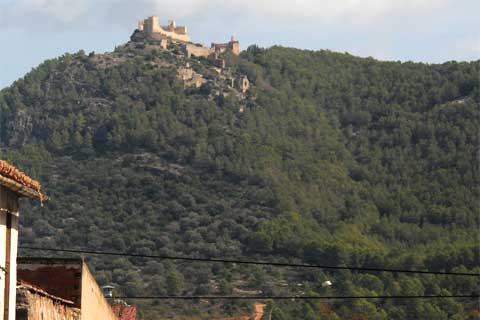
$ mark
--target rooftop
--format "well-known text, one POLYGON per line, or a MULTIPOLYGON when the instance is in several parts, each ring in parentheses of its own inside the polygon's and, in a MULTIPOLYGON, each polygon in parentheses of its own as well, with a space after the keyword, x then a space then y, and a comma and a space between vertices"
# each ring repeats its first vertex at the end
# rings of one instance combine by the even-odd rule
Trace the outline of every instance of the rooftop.
POLYGON ((113 304, 111 307, 116 316, 121 320, 136 320, 137 309, 135 305, 131 305, 113 304))
POLYGON ((0 159, 0 185, 1 185, 15 192, 20 196, 24 197, 37 199, 42 202, 47 199, 46 196, 41 193, 41 186, 39 182, 31 178, 21 171, 6 161, 0 159))
POLYGON ((17 289, 26 289, 33 292, 44 296, 57 301, 61 303, 69 305, 73 305, 74 303, 73 301, 67 300, 57 296, 51 294, 47 292, 41 288, 32 284, 22 280, 18 280, 17 283, 17 289))

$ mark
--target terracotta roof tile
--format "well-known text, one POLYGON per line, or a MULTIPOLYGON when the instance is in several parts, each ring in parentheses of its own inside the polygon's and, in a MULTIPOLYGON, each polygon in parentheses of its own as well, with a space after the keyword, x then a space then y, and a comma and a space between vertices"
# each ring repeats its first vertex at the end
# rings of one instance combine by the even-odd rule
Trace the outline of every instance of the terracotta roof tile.
POLYGON ((38 192, 40 192, 40 190, 41 186, 39 182, 31 178, 21 171, 14 167, 14 166, 3 160, 0 160, 0 174, 13 180, 23 185, 33 189, 38 192))
POLYGON ((21 171, 6 161, 0 159, 0 184, 1 184, 21 194, 21 195, 30 197, 37 198, 41 201, 45 200, 45 196, 41 192, 41 184, 37 181, 31 178, 21 171), (31 190, 25 190, 22 186, 27 188, 31 190), (18 190, 23 188, 24 190, 18 190))
POLYGON ((135 305, 129 305, 115 304, 111 306, 114 313, 117 316, 119 320, 136 320, 136 312, 137 310, 135 305))
POLYGON ((72 305, 75 303, 73 301, 67 300, 51 294, 47 292, 41 288, 25 281, 21 280, 17 280, 17 288, 19 289, 24 288, 28 290, 32 291, 36 293, 47 297, 51 299, 59 301, 65 304, 72 305))

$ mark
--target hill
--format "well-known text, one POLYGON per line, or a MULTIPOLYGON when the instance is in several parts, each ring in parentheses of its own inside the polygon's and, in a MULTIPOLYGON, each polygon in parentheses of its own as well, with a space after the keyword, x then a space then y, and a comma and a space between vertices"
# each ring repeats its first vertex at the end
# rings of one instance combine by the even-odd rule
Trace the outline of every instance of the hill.
MULTIPOLYGON (((480 272, 478 200, 480 196, 478 150, 480 62, 450 62, 439 65, 376 61, 328 51, 309 51, 278 47, 266 49, 251 46, 238 57, 224 54, 232 75, 247 75, 252 87, 244 94, 226 85, 209 60, 193 57, 187 60, 172 48, 168 50, 147 50, 126 45, 104 55, 77 53, 47 61, 0 93, 0 155, 41 181, 51 200, 45 207, 27 206, 21 216, 21 243, 47 247, 85 248, 136 253, 225 258, 243 258, 272 261, 471 272, 480 272), (186 62, 207 81, 201 87, 185 87, 177 72, 186 62)), ((278 295, 404 295, 469 294, 479 289, 473 278, 377 273, 329 272, 199 263, 181 263, 142 259, 89 257, 89 261, 100 284, 114 284, 121 295, 253 294, 278 295), (320 284, 329 278, 335 286, 325 290, 320 284)), ((360 299, 351 301, 267 302, 273 319, 472 319, 479 315, 476 301, 465 299, 381 301, 360 299)), ((244 301, 137 301, 145 318, 205 319, 252 312, 252 304, 244 301)))

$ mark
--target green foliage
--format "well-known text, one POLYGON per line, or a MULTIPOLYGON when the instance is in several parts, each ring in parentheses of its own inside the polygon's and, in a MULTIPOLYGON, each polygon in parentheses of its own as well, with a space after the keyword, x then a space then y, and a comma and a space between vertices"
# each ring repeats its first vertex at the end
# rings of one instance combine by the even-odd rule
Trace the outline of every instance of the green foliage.
MULTIPOLYGON (((244 100, 234 97, 208 99, 209 89, 184 90, 173 69, 155 66, 145 57, 135 56, 108 67, 98 66, 95 54, 86 55, 82 52, 47 61, 0 93, 0 157, 8 160, 41 181, 51 201, 43 208, 25 202, 21 217, 21 241, 25 244, 124 251, 136 253, 236 258, 325 264, 473 272, 479 272, 478 200, 480 195, 477 155, 479 118, 479 62, 434 65, 378 61, 325 51, 305 51, 276 47, 265 49, 252 46, 238 57, 226 55, 231 68, 247 75, 254 85, 244 100), (238 113, 239 107, 247 105, 246 113, 238 113)), ((250 268, 243 266, 182 264, 122 258, 112 260, 95 257, 88 261, 101 284, 112 283, 127 295, 198 294, 231 294, 236 289, 275 294, 416 295, 478 292, 478 283, 470 279, 411 275, 332 273, 250 268), (326 277, 335 284, 328 290, 320 287, 326 277)), ((470 319, 476 301, 450 299, 403 302, 374 300, 270 303, 272 319, 470 319)), ((183 314, 193 318, 210 318, 217 314, 235 314, 248 311, 246 303, 154 302, 141 304, 146 319, 183 314)), ((209 62, 199 59, 193 64, 200 73, 207 69, 209 62)))

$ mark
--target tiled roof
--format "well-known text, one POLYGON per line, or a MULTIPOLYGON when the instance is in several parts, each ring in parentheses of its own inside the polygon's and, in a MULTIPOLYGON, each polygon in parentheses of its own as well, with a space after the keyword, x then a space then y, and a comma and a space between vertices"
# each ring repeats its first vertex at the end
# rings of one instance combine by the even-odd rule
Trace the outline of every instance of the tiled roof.
POLYGON ((0 185, 2 185, 25 197, 36 198, 42 201, 47 199, 41 192, 41 186, 39 182, 31 178, 21 171, 15 167, 4 160, 0 160, 0 185))
POLYGON ((53 300, 56 300, 64 304, 71 305, 75 304, 74 303, 73 301, 67 300, 54 295, 50 294, 41 288, 32 284, 22 280, 18 280, 17 283, 17 289, 21 289, 23 288, 36 293, 47 297, 53 300))
POLYGON ((120 320, 136 320, 136 312, 137 310, 135 305, 134 305, 115 304, 111 306, 114 313, 118 318, 120 320))

